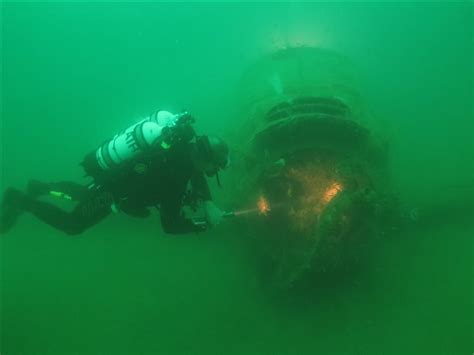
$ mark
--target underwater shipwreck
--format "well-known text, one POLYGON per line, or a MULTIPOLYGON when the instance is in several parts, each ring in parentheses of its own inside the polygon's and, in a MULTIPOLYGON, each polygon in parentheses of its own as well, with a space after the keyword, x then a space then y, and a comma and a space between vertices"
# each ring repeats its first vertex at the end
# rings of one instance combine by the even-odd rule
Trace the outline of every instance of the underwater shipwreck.
POLYGON ((365 253, 373 239, 384 232, 384 225, 395 205, 390 191, 387 146, 381 135, 377 134, 377 121, 366 108, 357 87, 356 72, 348 59, 336 53, 316 48, 287 48, 264 57, 245 72, 238 91, 239 106, 231 141, 235 151, 232 158, 232 168, 226 181, 230 191, 229 199, 239 206, 249 206, 241 212, 246 217, 235 219, 239 233, 247 235, 251 241, 265 281, 277 287, 288 288, 303 281, 312 282, 323 274, 350 269, 365 253))

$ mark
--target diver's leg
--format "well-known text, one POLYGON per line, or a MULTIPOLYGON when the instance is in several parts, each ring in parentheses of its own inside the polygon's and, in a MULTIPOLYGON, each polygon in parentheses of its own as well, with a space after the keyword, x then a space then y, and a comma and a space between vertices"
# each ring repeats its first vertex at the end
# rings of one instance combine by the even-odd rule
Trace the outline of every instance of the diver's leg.
POLYGON ((51 194, 77 201, 83 200, 87 196, 89 189, 85 186, 74 182, 64 181, 59 182, 47 183, 36 180, 29 180, 27 187, 27 192, 29 196, 34 197, 38 197, 44 195, 51 194))
POLYGON ((111 213, 111 205, 113 202, 112 196, 106 191, 97 190, 86 199, 81 201, 72 212, 67 212, 49 203, 37 200, 27 195, 23 195, 21 203, 21 209, 30 213, 45 223, 70 235, 76 235, 81 233, 90 227, 101 221, 111 213))
POLYGON ((51 183, 51 191, 55 191, 63 193, 72 198, 71 200, 80 201, 86 198, 89 194, 90 190, 85 186, 74 182, 64 181, 59 182, 51 183))

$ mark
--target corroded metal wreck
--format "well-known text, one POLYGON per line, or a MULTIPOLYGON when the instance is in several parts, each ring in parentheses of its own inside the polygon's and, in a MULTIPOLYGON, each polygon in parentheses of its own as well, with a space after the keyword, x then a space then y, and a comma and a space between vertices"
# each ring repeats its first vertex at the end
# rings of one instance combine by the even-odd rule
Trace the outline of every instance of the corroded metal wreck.
POLYGON ((289 48, 264 57, 245 73, 239 89, 239 111, 231 143, 235 148, 232 167, 226 182, 233 187, 229 199, 238 206, 258 206, 259 213, 248 213, 245 218, 238 218, 239 231, 253 238, 265 279, 279 287, 287 288, 302 280, 312 280, 322 273, 347 268, 358 258, 373 236, 381 233, 384 215, 390 207, 386 144, 374 133, 376 121, 365 107, 358 91, 353 67, 347 59, 333 52, 315 48, 289 48))

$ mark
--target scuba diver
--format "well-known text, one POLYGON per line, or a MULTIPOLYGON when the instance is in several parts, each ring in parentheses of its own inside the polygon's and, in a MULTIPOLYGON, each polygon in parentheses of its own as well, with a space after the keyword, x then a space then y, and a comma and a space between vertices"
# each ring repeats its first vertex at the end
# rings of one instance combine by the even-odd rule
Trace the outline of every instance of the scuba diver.
POLYGON ((219 223, 223 213, 212 201, 209 187, 206 178, 215 176, 220 187, 218 172, 227 166, 229 150, 227 144, 218 137, 196 134, 192 125, 195 119, 187 112, 176 114, 158 110, 150 116, 126 129, 107 141, 94 151, 86 155, 82 164, 87 176, 93 178, 93 183, 87 186, 71 182, 46 183, 35 180, 28 181, 26 193, 11 187, 6 189, 1 206, 0 217, 0 233, 5 233, 13 227, 19 215, 23 212, 29 212, 45 223, 70 235, 77 235, 96 224, 113 212, 123 212, 131 216, 142 218, 150 216, 150 208, 156 207, 159 211, 162 227, 166 233, 177 234, 203 231, 219 223), (50 195, 77 202, 71 213, 38 198, 46 195, 50 195), (198 207, 204 207, 205 219, 199 222, 187 217, 182 209, 187 206, 196 212, 198 207))

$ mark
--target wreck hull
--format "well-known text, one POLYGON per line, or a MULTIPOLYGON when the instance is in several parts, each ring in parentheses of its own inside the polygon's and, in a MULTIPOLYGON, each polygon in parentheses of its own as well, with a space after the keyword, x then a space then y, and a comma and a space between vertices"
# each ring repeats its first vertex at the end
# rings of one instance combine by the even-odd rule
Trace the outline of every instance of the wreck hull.
POLYGON ((281 51, 264 58, 245 73, 240 89, 238 124, 234 131, 235 160, 231 175, 234 179, 232 197, 241 206, 251 206, 263 199, 269 208, 240 220, 240 228, 253 239, 266 280, 286 289, 306 278, 316 278, 315 274, 348 268, 359 259, 372 238, 382 233, 384 216, 394 203, 387 198, 390 194, 386 144, 379 137, 374 135, 370 125, 374 118, 365 108, 361 96, 357 90, 354 69, 347 59, 334 53, 314 48, 294 48, 281 51))

